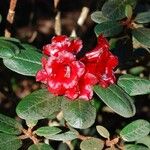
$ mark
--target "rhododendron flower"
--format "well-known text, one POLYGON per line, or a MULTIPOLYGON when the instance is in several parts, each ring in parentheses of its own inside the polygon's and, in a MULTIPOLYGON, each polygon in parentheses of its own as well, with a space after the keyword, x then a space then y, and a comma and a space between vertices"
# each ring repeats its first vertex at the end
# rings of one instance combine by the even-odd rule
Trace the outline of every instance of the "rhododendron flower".
POLYGON ((98 39, 98 43, 96 47, 91 51, 87 53, 86 53, 85 57, 81 59, 85 65, 86 67, 86 71, 96 76, 99 83, 102 87, 107 87, 115 82, 115 78, 113 70, 118 64, 118 58, 112 54, 109 50, 109 45, 105 38, 103 36, 99 36, 98 39))
POLYGON ((51 41, 51 44, 48 44, 43 47, 43 53, 49 56, 55 55, 56 57, 58 53, 58 52, 65 51, 67 51, 75 54, 81 50, 82 46, 82 41, 79 39, 71 39, 64 35, 60 35, 60 36, 53 37, 51 41))
POLYGON ((46 65, 44 60, 43 64, 44 62, 43 66, 44 68, 37 73, 36 80, 44 83, 47 82, 48 87, 49 91, 56 95, 61 95, 65 94, 66 90, 67 90, 74 87, 75 85, 76 87, 80 78, 84 73, 85 71, 85 67, 83 63, 81 62, 76 60, 74 55, 73 54, 69 52, 63 51, 64 52, 59 52, 57 57, 53 56, 48 58, 46 65))
POLYGON ((85 54, 83 58, 79 60, 76 59, 76 53, 79 52, 82 47, 82 41, 78 39, 71 40, 66 36, 63 35, 52 38, 51 43, 43 47, 43 53, 49 56, 48 59, 42 57, 42 69, 38 71, 36 76, 36 80, 41 82, 47 85, 48 90, 55 95, 63 95, 71 99, 82 98, 80 99, 88 100, 92 99, 93 91, 92 86, 98 83, 103 87, 107 87, 115 82, 115 78, 113 70, 117 65, 118 61, 117 57, 112 54, 109 50, 109 44, 107 40, 102 36, 98 36, 98 43, 96 47, 91 51, 85 54))

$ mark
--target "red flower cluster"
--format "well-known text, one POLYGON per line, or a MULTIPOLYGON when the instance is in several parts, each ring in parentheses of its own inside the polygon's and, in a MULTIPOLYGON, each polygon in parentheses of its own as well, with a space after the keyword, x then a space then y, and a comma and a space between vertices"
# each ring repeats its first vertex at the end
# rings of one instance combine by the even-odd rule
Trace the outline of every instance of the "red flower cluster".
POLYGON ((51 43, 43 47, 43 53, 49 56, 48 59, 44 58, 42 60, 42 69, 38 72, 36 76, 36 80, 41 82, 47 84, 48 90, 52 93, 56 95, 64 95, 70 99, 81 98, 85 100, 89 100, 92 98, 93 94, 92 86, 98 83, 103 87, 107 87, 115 82, 115 78, 113 70, 118 64, 118 60, 116 56, 112 55, 109 49, 109 45, 106 39, 102 36, 98 36, 98 43, 96 47, 92 51, 87 53, 82 59, 78 60, 76 58, 76 54, 81 50, 82 46, 82 41, 78 39, 71 39, 66 36, 62 35, 63 36, 57 36, 52 39, 51 43))

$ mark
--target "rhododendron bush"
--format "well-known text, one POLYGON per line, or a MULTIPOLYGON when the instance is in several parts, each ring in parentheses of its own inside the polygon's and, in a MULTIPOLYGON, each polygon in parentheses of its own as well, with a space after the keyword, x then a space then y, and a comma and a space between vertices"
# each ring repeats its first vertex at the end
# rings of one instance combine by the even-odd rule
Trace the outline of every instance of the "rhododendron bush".
MULTIPOLYGON (((8 30, 4 36, 0 37, 0 57, 3 62, 2 69, 5 68, 8 74, 12 72, 25 76, 31 76, 34 83, 40 85, 33 90, 28 92, 25 97, 24 94, 16 107, 15 111, 18 117, 14 119, 0 113, 0 150, 15 150, 19 149, 26 150, 52 150, 56 149, 61 150, 74 150, 78 149, 85 150, 101 150, 105 149, 120 150, 148 150, 150 147, 150 136, 148 135, 150 131, 150 123, 138 112, 140 110, 145 113, 149 113, 148 105, 140 106, 136 100, 144 95, 148 99, 150 92, 149 72, 147 68, 150 66, 148 61, 150 49, 150 30, 148 24, 150 21, 150 11, 137 13, 136 8, 137 0, 109 0, 104 3, 99 11, 91 12, 91 18, 96 24, 92 31, 92 35, 95 31, 95 36, 89 37, 79 37, 74 34, 70 35, 60 34, 56 31, 56 34, 41 46, 41 50, 29 44, 26 44, 15 38, 11 37, 6 37, 8 30), (88 47, 88 44, 84 38, 88 38, 95 43, 88 47), (145 66, 137 66, 139 62, 144 60, 145 66), (144 52, 139 55, 135 54, 137 50, 144 52), (113 124, 114 121, 115 127, 107 128, 113 124), (27 139, 31 140, 29 143, 27 139)), ((8 88, 4 86, 2 94, 7 93, 8 88)), ((57 25, 57 19, 61 16, 56 16, 55 20, 57 25)), ((82 24, 78 20, 78 26, 81 26, 82 24)), ((12 89, 15 90, 16 86, 12 85, 12 89)), ((14 80, 10 81, 13 85, 14 80)), ((0 21, 3 19, 0 16, 0 21)))

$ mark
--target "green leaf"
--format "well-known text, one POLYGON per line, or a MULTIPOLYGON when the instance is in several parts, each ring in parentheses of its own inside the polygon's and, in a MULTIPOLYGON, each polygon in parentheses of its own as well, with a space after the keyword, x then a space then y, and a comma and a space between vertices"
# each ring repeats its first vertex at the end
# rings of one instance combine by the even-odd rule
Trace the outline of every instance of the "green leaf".
POLYGON ((1 35, 0 40, 3 40, 16 43, 20 43, 20 40, 15 38, 9 37, 10 38, 2 36, 1 35))
POLYGON ((4 115, 0 114, 0 131, 3 132, 7 133, 8 134, 12 134, 16 135, 21 133, 22 125, 14 119, 4 115))
POLYGON ((12 58, 6 59, 3 60, 5 66, 11 70, 18 73, 23 75, 34 76, 36 75, 37 71, 41 69, 41 62, 42 54, 33 50, 21 50, 21 52, 17 55, 12 58))
POLYGON ((38 120, 26 120, 26 124, 28 127, 33 128, 35 125, 36 127, 36 125, 38 122, 38 120))
POLYGON ((33 46, 29 44, 21 44, 22 47, 27 50, 39 51, 40 53, 40 50, 33 46))
POLYGON ((55 127, 51 126, 53 127, 48 126, 46 127, 42 127, 36 130, 35 133, 39 136, 45 136, 45 137, 49 136, 53 135, 52 136, 57 134, 61 132, 63 130, 58 129, 60 128, 55 127))
POLYGON ((132 17, 133 12, 132 9, 131 5, 127 4, 129 5, 126 5, 125 10, 125 14, 128 19, 131 19, 132 17))
POLYGON ((106 37, 114 36, 117 35, 122 31, 123 27, 122 28, 121 24, 118 23, 113 21, 106 21, 108 22, 104 22, 95 26, 94 30, 97 36, 101 34, 102 34, 106 37))
POLYGON ((44 136, 47 138, 52 140, 61 141, 69 141, 73 140, 77 138, 77 134, 75 132, 69 131, 64 133, 54 135, 44 136))
POLYGON ((118 85, 124 90, 131 96, 141 95, 148 94, 150 93, 150 80, 142 79, 144 78, 137 77, 127 74, 125 75, 120 76, 118 81, 118 85))
POLYGON ((126 5, 124 0, 107 0, 109 1, 105 2, 102 8, 102 12, 104 16, 110 19, 115 20, 119 20, 125 18, 125 5, 126 5))
POLYGON ((146 45, 144 46, 150 47, 150 29, 146 28, 144 28, 140 27, 140 28, 133 29, 132 32, 133 35, 135 39, 143 45, 146 45))
POLYGON ((143 72, 146 68, 142 66, 138 66, 134 67, 130 69, 129 68, 129 73, 134 75, 138 75, 143 72))
POLYGON ((102 150, 104 146, 104 142, 101 140, 97 138, 92 138, 85 140, 81 142, 80 146, 81 150, 102 150))
POLYGON ((61 97, 55 96, 54 96, 51 94, 45 89, 46 90, 43 89, 39 90, 38 90, 32 93, 21 100, 16 109, 18 116, 24 119, 31 120, 36 120, 43 119, 60 110, 61 101, 61 97))
POLYGON ((2 20, 2 16, 0 14, 0 24, 2 20))
POLYGON ((96 114, 96 110, 91 104, 89 101, 85 101, 81 99, 75 100, 76 101, 72 101, 65 99, 62 102, 62 108, 65 120, 69 123, 68 124, 75 128, 77 128, 84 129, 89 127, 95 122, 96 114))
POLYGON ((126 93, 120 88, 116 85, 115 84, 111 85, 107 88, 103 88, 99 86, 95 86, 94 89, 94 90, 96 93, 102 100, 106 105, 110 107, 113 111, 122 116, 128 118, 128 117, 132 117, 135 113, 135 107, 133 101, 133 99, 126 93))
POLYGON ((150 130, 150 124, 149 122, 145 120, 140 119, 135 121, 134 121, 126 126, 121 130, 120 135, 123 139, 124 140, 129 142, 131 141, 135 141, 149 134, 150 130))
POLYGON ((99 125, 100 126, 96 126, 96 128, 99 134, 103 137, 109 139, 110 135, 108 130, 104 127, 99 125))
POLYGON ((28 150, 54 150, 50 145, 43 143, 37 143, 39 144, 34 144, 29 147, 28 150))
POLYGON ((140 144, 144 144, 145 145, 150 149, 150 136, 146 136, 142 138, 137 140, 136 143, 140 144))
POLYGON ((144 12, 137 14, 137 15, 135 19, 135 22, 140 23, 149 23, 150 21, 150 11, 146 11, 148 12, 144 12))
POLYGON ((96 11, 91 14, 91 18, 94 22, 98 23, 102 23, 103 22, 108 21, 108 18, 104 17, 101 11, 96 11))
POLYGON ((20 139, 16 136, 3 133, 0 133, 0 150, 18 150, 22 145, 22 143, 20 139))
POLYGON ((132 6, 134 9, 136 7, 137 1, 138 0, 124 0, 126 5, 128 4, 132 6))
POLYGON ((125 150, 148 150, 150 149, 142 145, 130 144, 126 144, 125 146, 125 150))
POLYGON ((8 41, 2 40, 0 40, 0 57, 3 58, 10 58, 14 56, 16 56, 14 55, 19 53, 19 48, 14 44, 8 41))

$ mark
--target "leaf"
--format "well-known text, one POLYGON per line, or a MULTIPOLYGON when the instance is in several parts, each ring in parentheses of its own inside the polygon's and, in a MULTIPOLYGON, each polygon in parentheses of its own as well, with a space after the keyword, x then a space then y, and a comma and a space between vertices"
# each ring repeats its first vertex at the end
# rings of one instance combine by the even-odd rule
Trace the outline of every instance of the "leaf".
POLYGON ((109 139, 110 135, 108 130, 104 127, 99 125, 100 126, 96 126, 96 128, 99 134, 103 137, 109 139))
POLYGON ((101 34, 102 34, 106 37, 114 36, 118 34, 122 31, 123 27, 118 23, 113 21, 106 21, 108 22, 104 22, 95 26, 94 30, 97 36, 101 34))
POLYGON ((17 135, 21 133, 22 125, 14 119, 4 115, 0 114, 0 131, 3 132, 4 132, 8 134, 12 134, 17 135))
POLYGON ((131 68, 130 70, 129 68, 129 73, 133 74, 134 75, 138 75, 143 72, 146 68, 142 66, 138 66, 131 68))
POLYGON ((76 101, 72 101, 65 99, 63 99, 62 104, 62 110, 64 115, 64 119, 68 122, 68 124, 75 128, 84 129, 89 127, 95 122, 96 114, 96 110, 91 104, 89 101, 85 101, 81 99, 75 100, 76 101))
POLYGON ((10 37, 6 37, 2 36, 1 35, 0 40, 3 40, 16 43, 20 43, 20 40, 15 38, 10 37))
POLYGON ((148 47, 150 47, 150 29, 146 28, 144 28, 140 27, 140 28, 133 29, 132 32, 133 35, 136 40, 142 44, 148 47))
POLYGON ((28 150, 54 150, 50 145, 43 143, 37 143, 39 144, 34 144, 29 147, 28 150))
POLYGON ((10 58, 14 56, 16 56, 14 55, 19 53, 19 48, 14 44, 8 41, 2 40, 0 40, 0 57, 3 58, 10 58))
POLYGON ((43 136, 47 137, 48 136, 55 135, 61 132, 63 130, 58 129, 60 128, 55 127, 51 126, 53 127, 48 126, 46 127, 42 127, 36 130, 35 133, 39 136, 43 136))
POLYGON ((104 142, 101 140, 97 138, 92 138, 85 140, 81 142, 80 146, 81 150, 102 150, 104 146, 104 142))
POLYGON ((0 14, 0 24, 2 20, 2 16, 0 14))
POLYGON ((124 0, 126 5, 128 4, 132 6, 134 9, 136 7, 137 1, 138 0, 124 0))
POLYGON ((134 21, 138 23, 149 23, 150 21, 150 11, 146 11, 148 12, 144 12, 137 14, 137 15, 134 21))
POLYGON ((36 127, 36 125, 38 122, 38 120, 26 120, 26 124, 28 127, 33 128, 35 125, 36 127))
POLYGON ((144 144, 145 145, 150 149, 150 136, 146 136, 142 138, 137 140, 136 143, 140 144, 144 144))
POLYGON ((133 12, 132 9, 131 5, 127 4, 129 5, 126 5, 125 10, 125 14, 128 19, 131 19, 132 17, 133 12))
POLYGON ((54 135, 44 136, 47 138, 52 140, 61 141, 69 141, 73 140, 77 138, 77 134, 75 132, 69 131, 64 133, 54 135))
POLYGON ((38 51, 28 50, 22 50, 19 54, 13 57, 14 58, 4 59, 3 61, 5 65, 5 66, 11 70, 21 74, 31 76, 35 76, 37 72, 37 71, 41 69, 41 61, 40 63, 42 56, 42 54, 37 52, 38 51))
POLYGON ((91 18, 94 22, 98 23, 102 23, 103 22, 108 21, 108 18, 104 17, 101 11, 96 11, 91 14, 91 18))
POLYGON ((23 75, 34 76, 36 75, 37 71, 41 69, 41 62, 42 54, 37 52, 33 50, 22 50, 20 53, 12 58, 8 59, 4 59, 3 61, 5 66, 11 70, 18 73, 23 75))
POLYGON ((61 97, 55 96, 54 96, 51 94, 45 89, 46 90, 43 89, 35 91, 21 100, 16 109, 18 116, 24 119, 31 120, 36 120, 43 119, 60 110, 61 101, 61 97))
POLYGON ((126 144, 125 146, 125 150, 150 150, 148 148, 142 145, 130 144, 126 144))
POLYGON ((6 133, 0 133, 0 150, 17 150, 22 146, 22 142, 21 141, 17 136, 5 134, 6 133))
POLYGON ((148 94, 150 93, 150 80, 143 79, 139 77, 132 76, 132 75, 127 74, 125 75, 120 76, 118 81, 118 85, 124 90, 131 96, 141 95, 148 94))
POLYGON ((134 121, 129 124, 122 129, 120 133, 120 135, 123 139, 124 140, 129 142, 138 140, 139 139, 149 134, 150 130, 150 124, 149 122, 145 120, 140 119, 135 121, 134 121))
POLYGON ((124 0, 107 0, 109 1, 105 2, 102 8, 102 12, 104 16, 110 19, 115 20, 119 20, 125 18, 125 5, 126 5, 124 0))
POLYGON ((27 50, 39 51, 40 53, 40 50, 33 46, 29 44, 21 44, 22 47, 27 50))
POLYGON ((112 85, 111 85, 107 88, 103 88, 99 86, 95 86, 94 89, 95 93, 100 97, 103 102, 115 112, 120 115, 126 118, 132 117, 135 113, 135 107, 133 101, 133 99, 126 93, 120 88, 116 85, 114 84, 112 85))

